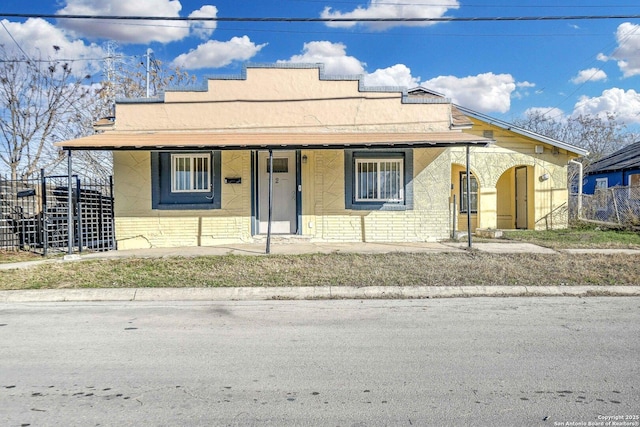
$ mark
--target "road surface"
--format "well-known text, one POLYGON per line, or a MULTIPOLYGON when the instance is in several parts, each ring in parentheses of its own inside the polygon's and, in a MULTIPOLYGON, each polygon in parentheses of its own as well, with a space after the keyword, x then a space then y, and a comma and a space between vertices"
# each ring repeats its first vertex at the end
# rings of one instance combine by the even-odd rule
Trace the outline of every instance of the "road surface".
POLYGON ((0 426, 52 426, 299 425, 345 426, 410 425, 546 426, 573 425, 640 425, 640 298, 478 298, 423 300, 393 300, 131 303, 53 303, 0 305, 0 426))

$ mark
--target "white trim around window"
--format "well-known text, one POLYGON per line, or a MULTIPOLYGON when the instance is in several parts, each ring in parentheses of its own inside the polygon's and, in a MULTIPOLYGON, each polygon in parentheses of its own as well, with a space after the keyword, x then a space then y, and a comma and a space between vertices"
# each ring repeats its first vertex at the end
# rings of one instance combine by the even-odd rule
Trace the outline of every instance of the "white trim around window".
POLYGON ((211 158, 210 154, 171 154, 171 193, 178 193, 207 192, 211 191, 211 158))
POLYGON ((596 178, 594 192, 600 190, 606 190, 608 187, 608 178, 606 177, 602 178, 596 178))

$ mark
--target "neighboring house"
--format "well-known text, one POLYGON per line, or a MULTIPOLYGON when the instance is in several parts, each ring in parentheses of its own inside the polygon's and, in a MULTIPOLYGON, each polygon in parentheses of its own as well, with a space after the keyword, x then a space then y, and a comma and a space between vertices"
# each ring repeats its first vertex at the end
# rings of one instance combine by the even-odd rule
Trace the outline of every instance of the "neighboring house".
POLYGON ((597 190, 620 186, 627 187, 640 187, 640 141, 639 141, 626 146, 619 150, 591 164, 585 168, 583 190, 583 194, 595 194, 597 190))
POLYGON ((159 246, 192 246, 254 241, 269 230, 269 183, 272 178, 271 233, 303 236, 315 241, 418 242, 448 240, 455 230, 467 230, 466 214, 472 215, 472 229, 566 227, 567 161, 585 154, 584 150, 513 127, 508 124, 456 106, 442 96, 422 88, 413 89, 366 87, 357 76, 325 76, 322 65, 247 65, 242 75, 209 78, 206 89, 166 91, 163 99, 119 100, 114 121, 100 121, 99 134, 56 144, 67 150, 113 150, 116 234, 119 249, 159 246), (472 175, 468 186, 466 180, 467 163, 472 175), (470 189, 471 203, 467 206, 466 188, 470 189))

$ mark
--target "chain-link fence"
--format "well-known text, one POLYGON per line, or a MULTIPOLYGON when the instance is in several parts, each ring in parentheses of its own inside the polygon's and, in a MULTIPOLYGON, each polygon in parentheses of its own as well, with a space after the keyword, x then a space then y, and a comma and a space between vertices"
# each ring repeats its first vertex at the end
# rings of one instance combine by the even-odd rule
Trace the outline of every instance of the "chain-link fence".
POLYGON ((580 220, 613 225, 618 226, 630 226, 635 227, 640 226, 640 187, 624 187, 621 186, 596 190, 595 194, 582 194, 581 207, 579 204, 579 198, 577 194, 571 194, 569 202, 570 212, 570 218, 573 220, 580 220))
POLYGON ((77 176, 73 176, 71 189, 69 189, 69 178, 65 176, 42 176, 38 179, 20 180, 11 180, 0 176, 0 250, 27 250, 43 254, 53 251, 84 250, 106 250, 115 249, 114 213, 113 206, 113 187, 111 179, 105 180, 80 180, 77 176), (72 221, 72 228, 68 227, 70 216, 72 221))

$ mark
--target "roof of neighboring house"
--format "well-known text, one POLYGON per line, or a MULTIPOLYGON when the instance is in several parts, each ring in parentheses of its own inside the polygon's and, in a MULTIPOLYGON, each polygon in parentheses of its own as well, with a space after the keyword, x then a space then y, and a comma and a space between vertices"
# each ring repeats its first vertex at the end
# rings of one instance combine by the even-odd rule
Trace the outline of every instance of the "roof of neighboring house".
POLYGON ((587 174, 591 174, 632 169, 640 169, 640 141, 637 141, 589 165, 584 172, 587 174))
POLYGON ((524 136, 534 139, 546 144, 575 153, 580 156, 585 156, 589 154, 589 151, 579 147, 530 131, 515 125, 470 109, 458 105, 457 108, 465 114, 469 116, 490 124, 515 133, 524 136))

